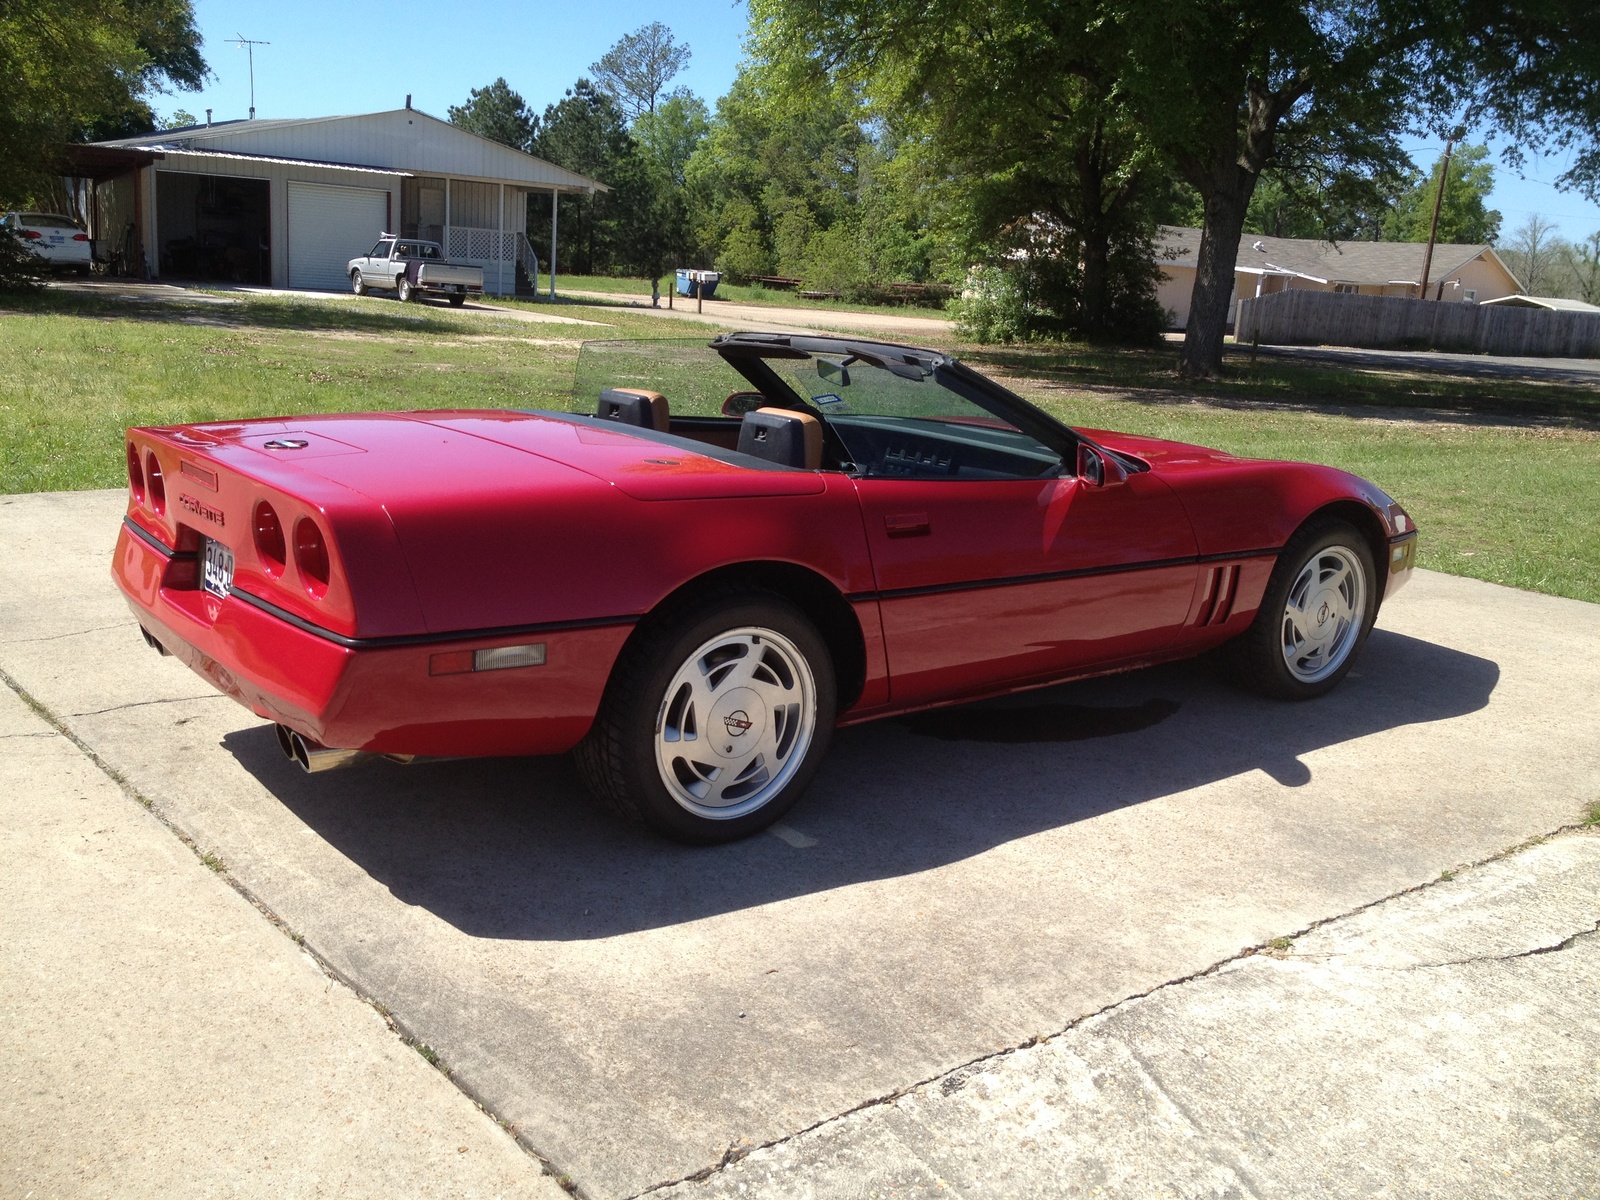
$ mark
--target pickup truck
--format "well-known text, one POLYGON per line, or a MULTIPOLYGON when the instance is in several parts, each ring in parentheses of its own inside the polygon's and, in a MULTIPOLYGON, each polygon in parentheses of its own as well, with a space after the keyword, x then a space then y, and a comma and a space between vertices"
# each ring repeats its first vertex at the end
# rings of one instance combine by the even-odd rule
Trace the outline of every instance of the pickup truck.
POLYGON ((354 294, 363 296, 370 289, 394 290, 401 301, 414 301, 425 295, 442 296, 453 306, 462 306, 468 295, 481 295, 484 286, 481 267, 454 265, 446 260, 438 243, 384 234, 368 254, 348 261, 347 270, 354 294))

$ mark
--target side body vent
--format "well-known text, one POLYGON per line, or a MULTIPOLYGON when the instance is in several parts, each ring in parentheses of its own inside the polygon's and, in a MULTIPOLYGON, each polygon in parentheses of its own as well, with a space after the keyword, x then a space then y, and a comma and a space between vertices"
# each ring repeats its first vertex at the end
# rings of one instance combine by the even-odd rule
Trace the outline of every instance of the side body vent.
POLYGON ((1199 608, 1195 621, 1196 626, 1222 625, 1231 616, 1238 586, 1240 567, 1237 563, 1209 568, 1199 608))

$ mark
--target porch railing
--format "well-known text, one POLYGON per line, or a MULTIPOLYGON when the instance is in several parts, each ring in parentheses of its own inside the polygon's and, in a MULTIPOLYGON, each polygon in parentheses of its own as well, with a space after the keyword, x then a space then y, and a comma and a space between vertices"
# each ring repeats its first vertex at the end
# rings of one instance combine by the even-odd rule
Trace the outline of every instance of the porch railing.
POLYGON ((517 231, 515 235, 516 241, 515 245, 516 263, 525 274, 532 291, 536 294, 538 290, 539 269, 537 255, 523 232, 517 231))

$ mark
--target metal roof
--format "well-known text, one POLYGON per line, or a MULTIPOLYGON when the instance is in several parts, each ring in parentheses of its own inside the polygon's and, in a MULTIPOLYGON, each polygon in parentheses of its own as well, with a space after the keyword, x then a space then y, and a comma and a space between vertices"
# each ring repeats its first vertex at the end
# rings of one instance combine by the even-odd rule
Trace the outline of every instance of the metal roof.
MULTIPOLYGON (((1248 273, 1279 273, 1303 277, 1321 283, 1339 282, 1372 285, 1419 284, 1426 243, 1344 241, 1335 243, 1313 239, 1276 238, 1247 233, 1240 237, 1237 268, 1248 273)), ((1478 257, 1488 256, 1520 287, 1520 283, 1490 245, 1435 243, 1429 281, 1444 279, 1478 257)), ((1201 233, 1199 229, 1163 226, 1158 239, 1158 257, 1162 264, 1196 267, 1201 233)))
POLYGON ((1574 299, 1558 297, 1545 297, 1517 294, 1480 302, 1485 305, 1492 305, 1539 308, 1554 311, 1563 311, 1593 313, 1600 313, 1600 306, 1574 299))
POLYGON ((400 177, 413 177, 415 172, 405 171, 370 165, 336 163, 276 156, 193 149, 185 147, 161 145, 159 157, 179 157, 276 163, 317 167, 321 169, 388 175, 400 177))
POLYGON ((445 176, 540 189, 589 194, 609 190, 605 184, 524 152, 480 136, 417 109, 405 108, 374 113, 327 117, 232 120, 98 143, 102 146, 227 153, 308 164, 385 170, 418 176, 445 176))

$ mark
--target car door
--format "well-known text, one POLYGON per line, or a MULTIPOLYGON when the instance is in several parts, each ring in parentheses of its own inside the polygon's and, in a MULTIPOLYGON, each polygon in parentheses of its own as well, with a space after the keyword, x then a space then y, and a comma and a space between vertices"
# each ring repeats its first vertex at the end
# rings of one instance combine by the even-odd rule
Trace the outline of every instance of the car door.
POLYGON ((1099 485, 1079 477, 1053 449, 927 378, 919 381, 858 361, 815 382, 801 379, 849 453, 868 536, 890 669, 892 705, 919 704, 1151 657, 1176 640, 1194 597, 1198 569, 1196 536, 1173 491, 1146 469, 1110 470, 1099 485))
POLYGON ((365 253, 355 264, 362 272, 362 277, 366 282, 366 286, 372 286, 379 281, 379 268, 383 259, 387 259, 387 247, 389 243, 379 237, 378 244, 365 253))

